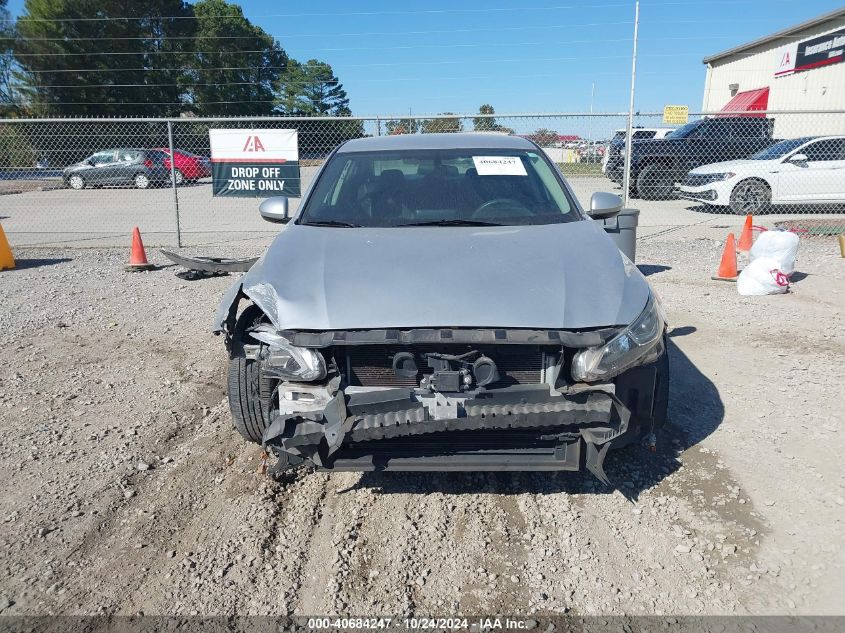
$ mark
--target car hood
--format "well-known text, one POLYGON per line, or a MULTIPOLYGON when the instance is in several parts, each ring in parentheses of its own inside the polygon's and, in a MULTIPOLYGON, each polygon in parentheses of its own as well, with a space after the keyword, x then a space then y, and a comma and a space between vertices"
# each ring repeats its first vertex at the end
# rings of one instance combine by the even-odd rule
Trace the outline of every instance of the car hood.
POLYGON ((432 327, 577 329, 630 324, 644 308, 650 291, 644 276, 623 256, 598 222, 588 220, 559 224, 535 226, 489 227, 337 228, 290 225, 279 234, 265 254, 229 292, 216 316, 215 329, 220 330, 240 289, 262 309, 278 329, 309 330, 337 330, 432 327))
POLYGON ((695 168, 689 173, 700 174, 706 174, 721 173, 729 171, 736 171, 748 168, 759 168, 767 165, 772 161, 750 160, 746 159, 744 160, 733 160, 709 164, 695 168))

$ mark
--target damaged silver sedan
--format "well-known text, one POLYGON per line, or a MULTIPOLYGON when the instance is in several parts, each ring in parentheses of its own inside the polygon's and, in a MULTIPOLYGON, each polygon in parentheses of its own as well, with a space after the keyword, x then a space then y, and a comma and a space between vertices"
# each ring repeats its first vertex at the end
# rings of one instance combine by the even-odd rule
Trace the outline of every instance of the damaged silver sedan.
POLYGON ((659 302, 643 276, 594 219, 612 217, 622 209, 618 196, 595 193, 585 213, 553 162, 530 140, 505 135, 429 134, 358 139, 343 144, 327 159, 292 218, 285 198, 271 198, 260 205, 264 219, 287 224, 258 262, 226 295, 215 318, 215 332, 225 332, 230 353, 229 400, 237 431, 279 457, 277 469, 302 465, 335 470, 589 470, 606 482, 602 462, 609 448, 640 441, 652 444, 666 417, 669 370, 666 349, 666 322, 659 302))

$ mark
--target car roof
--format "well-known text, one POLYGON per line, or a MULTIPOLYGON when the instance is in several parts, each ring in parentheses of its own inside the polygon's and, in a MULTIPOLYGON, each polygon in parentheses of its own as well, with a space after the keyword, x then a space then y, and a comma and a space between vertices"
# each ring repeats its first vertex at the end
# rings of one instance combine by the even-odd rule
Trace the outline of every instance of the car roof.
POLYGON ((791 141, 795 141, 800 145, 815 141, 822 140, 843 139, 845 136, 841 135, 822 135, 818 136, 811 136, 797 137, 785 139, 781 139, 772 143, 772 146, 782 142, 791 141))
POLYGON ((364 138, 350 140, 338 148, 338 153, 416 149, 511 149, 536 150, 536 146, 528 140, 518 136, 491 134, 463 133, 432 133, 428 134, 405 134, 364 138))

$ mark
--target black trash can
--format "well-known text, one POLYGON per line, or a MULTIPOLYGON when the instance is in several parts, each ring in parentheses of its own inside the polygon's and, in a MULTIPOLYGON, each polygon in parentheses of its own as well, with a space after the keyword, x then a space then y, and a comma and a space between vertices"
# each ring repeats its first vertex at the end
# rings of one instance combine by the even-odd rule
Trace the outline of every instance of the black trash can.
POLYGON ((616 244, 619 250, 623 252, 632 262, 635 262, 636 246, 636 237, 638 222, 638 218, 640 211, 637 209, 623 209, 615 216, 602 220, 605 231, 609 234, 616 244))

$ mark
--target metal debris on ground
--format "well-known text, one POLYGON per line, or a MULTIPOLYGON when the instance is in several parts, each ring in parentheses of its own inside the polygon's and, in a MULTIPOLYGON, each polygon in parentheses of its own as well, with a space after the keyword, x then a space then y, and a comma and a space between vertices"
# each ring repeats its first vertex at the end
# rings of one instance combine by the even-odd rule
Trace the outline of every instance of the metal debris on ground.
POLYGON ((192 280, 210 276, 221 276, 233 272, 247 272, 259 257, 237 259, 199 256, 192 257, 161 249, 162 253, 175 264, 188 269, 184 275, 186 279, 192 280))

